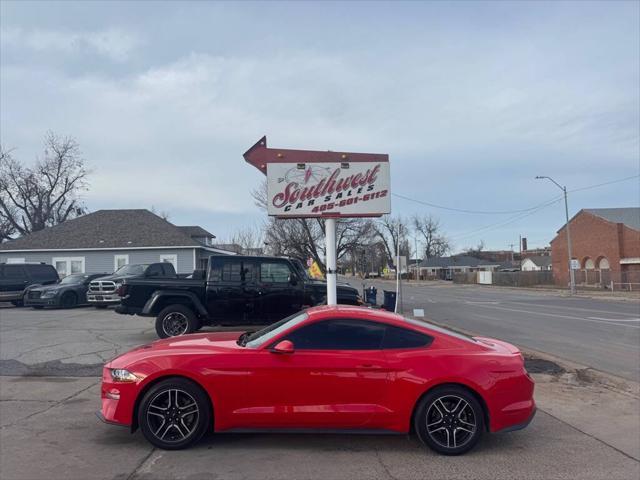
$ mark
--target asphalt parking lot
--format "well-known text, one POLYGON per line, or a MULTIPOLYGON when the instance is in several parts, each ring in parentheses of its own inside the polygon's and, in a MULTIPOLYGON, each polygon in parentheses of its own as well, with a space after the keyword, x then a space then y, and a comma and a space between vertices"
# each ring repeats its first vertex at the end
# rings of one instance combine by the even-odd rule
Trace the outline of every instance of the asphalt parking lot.
MULTIPOLYGON (((462 457, 441 457, 421 446, 415 438, 403 436, 281 434, 225 434, 212 436, 188 451, 170 452, 153 449, 139 433, 131 435, 127 429, 101 424, 93 413, 99 409, 99 375, 103 362, 128 348, 156 339, 152 320, 83 308, 68 310, 35 311, 30 309, 0 308, 0 479, 210 479, 298 479, 315 478, 336 479, 349 478, 432 479, 455 478, 484 479, 516 478, 537 479, 627 479, 640 477, 640 464, 634 452, 599 437, 597 433, 563 418, 562 402, 553 399, 555 392, 545 387, 541 389, 542 406, 532 424, 523 431, 485 437, 477 449, 462 457)), ((582 392, 570 391, 567 398, 582 397, 582 392)))

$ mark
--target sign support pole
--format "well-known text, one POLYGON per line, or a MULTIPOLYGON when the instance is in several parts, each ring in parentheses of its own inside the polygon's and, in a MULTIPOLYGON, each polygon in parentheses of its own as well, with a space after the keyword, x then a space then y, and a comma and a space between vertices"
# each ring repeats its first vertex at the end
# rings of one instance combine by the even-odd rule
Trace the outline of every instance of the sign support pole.
POLYGON ((336 218, 327 218, 325 222, 326 261, 327 296, 327 305, 337 305, 337 279, 336 242, 336 218))

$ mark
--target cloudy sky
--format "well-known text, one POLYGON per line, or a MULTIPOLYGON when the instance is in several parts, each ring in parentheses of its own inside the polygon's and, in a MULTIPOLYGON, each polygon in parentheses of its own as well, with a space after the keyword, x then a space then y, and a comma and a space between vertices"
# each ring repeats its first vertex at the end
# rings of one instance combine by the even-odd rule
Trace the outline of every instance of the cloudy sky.
MULTIPOLYGON (((259 172, 243 162, 242 153, 263 135, 276 147, 389 153, 394 194, 454 209, 496 212, 525 210, 555 198, 561 192, 549 182, 533 180, 535 175, 549 175, 572 190, 640 174, 640 11, 638 2, 393 2, 310 3, 244 2, 36 2, 3 0, 1 4, 0 99, 1 142, 26 164, 38 157, 46 130, 76 137, 93 172, 86 202, 89 208, 155 208, 169 212, 175 224, 200 224, 224 240, 240 227, 261 223, 265 216, 254 206, 249 192, 262 180, 259 172)), ((482 214, 440 209, 393 196, 391 209, 397 214, 427 213, 438 217, 458 250, 483 240, 489 248, 507 248, 523 234, 533 246, 545 246, 564 221, 561 203, 522 213, 482 214)), ((582 208, 639 206, 640 183, 635 179, 570 194, 570 214, 582 208)))

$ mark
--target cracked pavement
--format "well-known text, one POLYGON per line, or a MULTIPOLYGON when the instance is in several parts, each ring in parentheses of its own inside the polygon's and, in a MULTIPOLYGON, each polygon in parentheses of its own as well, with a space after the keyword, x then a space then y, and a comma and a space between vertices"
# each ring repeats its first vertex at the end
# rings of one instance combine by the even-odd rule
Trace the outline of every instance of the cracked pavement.
MULTIPOLYGON (((103 424, 93 414, 99 408, 100 368, 107 359, 133 346, 156 340, 152 320, 83 308, 68 310, 35 311, 27 309, 0 308, 0 476, 3 480, 62 479, 275 479, 433 479, 456 478, 483 479, 624 479, 640 477, 640 464, 632 452, 597 437, 597 425, 582 427, 568 415, 577 413, 575 408, 567 413, 572 398, 582 398, 581 408, 589 408, 590 401, 598 403, 598 408, 609 399, 606 391, 600 392, 603 398, 585 397, 585 391, 578 383, 558 393, 558 379, 543 381, 540 398, 544 404, 554 406, 554 410, 545 407, 526 430, 509 434, 488 435, 471 454, 460 457, 439 456, 421 446, 415 438, 407 436, 288 434, 220 434, 207 438, 190 450, 175 452, 152 449, 139 432, 131 435, 127 429, 103 424)), ((627 407, 616 403, 618 409, 627 407)))

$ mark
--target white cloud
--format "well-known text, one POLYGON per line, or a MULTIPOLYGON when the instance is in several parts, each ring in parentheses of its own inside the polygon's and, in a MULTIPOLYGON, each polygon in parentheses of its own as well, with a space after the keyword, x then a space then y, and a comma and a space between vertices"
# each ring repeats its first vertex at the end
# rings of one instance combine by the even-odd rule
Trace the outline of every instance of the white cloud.
POLYGON ((38 52, 54 52, 68 55, 85 53, 101 55, 117 62, 121 62, 127 60, 133 50, 142 44, 140 38, 132 33, 117 28, 113 28, 97 31, 82 32, 45 29, 32 29, 28 30, 17 27, 8 27, 1 32, 2 48, 24 48, 38 52))

